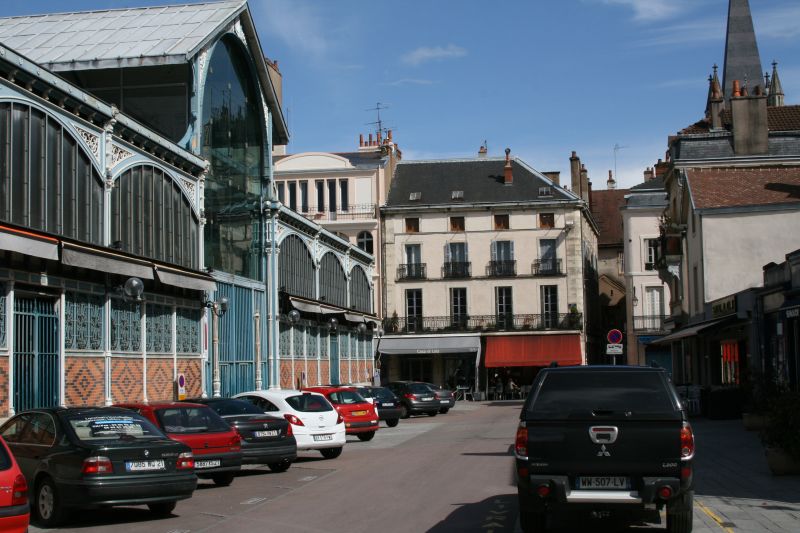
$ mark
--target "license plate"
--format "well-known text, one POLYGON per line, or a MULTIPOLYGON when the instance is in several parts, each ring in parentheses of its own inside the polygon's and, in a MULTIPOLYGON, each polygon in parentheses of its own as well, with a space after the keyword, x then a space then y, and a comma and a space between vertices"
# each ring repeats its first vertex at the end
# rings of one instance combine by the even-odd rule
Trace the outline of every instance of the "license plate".
POLYGON ((629 478, 618 476, 582 476, 578 478, 578 489, 604 489, 621 490, 630 488, 629 478))
POLYGON ((440 402, 441 404, 445 404, 449 403, 449 400, 441 400, 440 402))
POLYGON ((131 472, 136 471, 156 471, 165 469, 165 464, 164 460, 150 460, 146 461, 130 461, 126 462, 126 470, 131 472))
POLYGON ((329 441, 333 440, 333 434, 323 434, 321 435, 314 435, 313 437, 314 441, 329 441))
POLYGON ((258 438, 261 437, 271 437, 278 436, 279 432, 279 430, 268 430, 264 431, 256 431, 254 432, 254 436, 258 438))
POLYGON ((420 399, 423 401, 430 401, 434 398, 430 397, 424 397, 420 399))
POLYGON ((394 407, 394 404, 392 403, 382 403, 384 404, 380 404, 384 407, 394 407))
POLYGON ((367 414, 367 411, 363 410, 361 411, 354 411, 350 414, 353 416, 363 416, 367 414))
POLYGON ((195 469, 199 469, 212 468, 221 466, 221 460, 202 460, 200 461, 195 461, 195 469))

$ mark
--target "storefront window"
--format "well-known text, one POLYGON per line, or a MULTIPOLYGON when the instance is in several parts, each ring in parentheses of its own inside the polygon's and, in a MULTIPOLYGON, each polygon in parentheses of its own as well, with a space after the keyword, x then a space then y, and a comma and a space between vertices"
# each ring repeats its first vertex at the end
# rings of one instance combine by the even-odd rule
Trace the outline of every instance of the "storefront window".
POLYGON ((217 45, 211 58, 203 94, 202 156, 211 162, 205 190, 205 210, 207 221, 205 232, 205 260, 208 267, 258 280, 262 280, 259 212, 261 195, 262 153, 262 111, 253 73, 239 45, 224 39, 217 45))
POLYGON ((176 344, 178 353, 191 353, 195 354, 200 353, 200 331, 201 309, 178 308, 176 314, 176 344))
POLYGON ((172 313, 171 308, 163 305, 148 304, 146 309, 147 313, 146 320, 146 343, 148 353, 170 353, 172 350, 172 313))
POLYGON ((104 305, 104 300, 103 296, 72 292, 66 292, 65 323, 65 346, 67 350, 101 350, 103 341, 104 305))
POLYGON ((120 299, 112 299, 111 306, 111 350, 115 352, 139 352, 141 349, 141 313, 139 304, 126 302, 120 299))

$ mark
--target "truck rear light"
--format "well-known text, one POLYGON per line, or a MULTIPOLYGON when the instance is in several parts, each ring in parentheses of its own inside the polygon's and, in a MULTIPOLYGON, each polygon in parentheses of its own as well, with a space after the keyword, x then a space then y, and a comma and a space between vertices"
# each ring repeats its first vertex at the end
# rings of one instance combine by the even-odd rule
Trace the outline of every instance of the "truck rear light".
POLYGON ((187 470, 194 469, 195 464, 194 457, 192 452, 182 452, 178 457, 176 463, 176 470, 187 470))
POLYGON ((11 506, 24 505, 28 503, 28 487, 25 478, 22 474, 18 474, 15 479, 12 490, 12 499, 11 506))
POLYGON ((537 487, 537 493, 540 498, 547 498, 551 493, 551 488, 549 484, 542 484, 537 487))
POLYGON ((683 426, 680 433, 681 447, 681 456, 682 460, 687 460, 693 458, 695 451, 695 443, 693 433, 691 426, 688 422, 683 422, 683 426))
POLYGON ((284 417, 290 424, 293 424, 299 426, 304 426, 303 422, 299 418, 294 415, 290 414, 285 414, 284 417))
POLYGON ((92 474, 90 475, 99 474, 109 474, 113 473, 113 466, 110 459, 104 456, 95 456, 86 458, 83 462, 82 471, 83 475, 92 474))
POLYGON ((671 488, 668 486, 663 486, 658 489, 658 496, 663 500, 667 500, 671 498, 673 493, 671 488))
POLYGON ((517 430, 515 441, 515 453, 518 457, 523 458, 527 458, 528 454, 527 446, 528 438, 528 431, 524 421, 522 421, 519 426, 517 430))
POLYGON ((409 393, 407 393, 403 395, 406 399, 413 400, 417 400, 417 399, 416 395, 409 393))

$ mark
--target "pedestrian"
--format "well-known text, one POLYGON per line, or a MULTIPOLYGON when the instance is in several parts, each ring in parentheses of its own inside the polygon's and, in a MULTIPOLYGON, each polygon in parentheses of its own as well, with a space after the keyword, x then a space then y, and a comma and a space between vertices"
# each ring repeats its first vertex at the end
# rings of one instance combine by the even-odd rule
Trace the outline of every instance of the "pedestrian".
POLYGON ((517 394, 519 390, 519 388, 513 380, 512 377, 509 376, 506 389, 507 394, 511 397, 509 398, 514 399, 517 394))
POLYGON ((498 378, 496 382, 495 389, 495 393, 496 399, 501 400, 505 399, 504 398, 504 388, 502 379, 498 378))

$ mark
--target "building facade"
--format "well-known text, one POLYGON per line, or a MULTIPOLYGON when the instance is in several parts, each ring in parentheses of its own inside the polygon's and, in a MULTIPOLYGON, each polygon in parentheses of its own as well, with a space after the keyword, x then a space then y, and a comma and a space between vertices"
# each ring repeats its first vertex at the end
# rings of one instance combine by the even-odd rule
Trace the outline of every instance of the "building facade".
POLYGON ((586 363, 586 322, 584 311, 588 305, 585 278, 596 271, 597 230, 589 214, 586 201, 515 158, 508 157, 504 158, 402 162, 398 164, 383 214, 385 286, 384 335, 378 346, 382 380, 415 379, 485 391, 497 373, 511 372, 518 383, 528 383, 538 368, 552 363, 577 364, 586 363))

